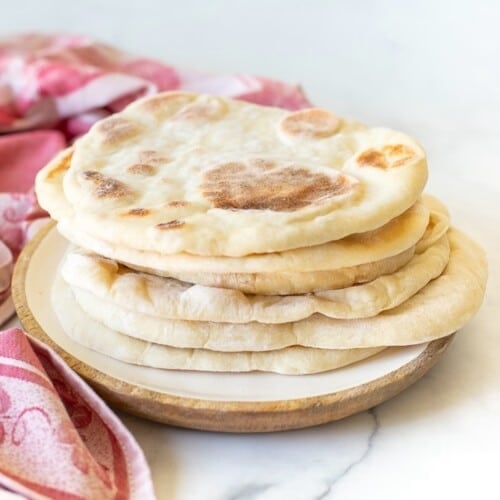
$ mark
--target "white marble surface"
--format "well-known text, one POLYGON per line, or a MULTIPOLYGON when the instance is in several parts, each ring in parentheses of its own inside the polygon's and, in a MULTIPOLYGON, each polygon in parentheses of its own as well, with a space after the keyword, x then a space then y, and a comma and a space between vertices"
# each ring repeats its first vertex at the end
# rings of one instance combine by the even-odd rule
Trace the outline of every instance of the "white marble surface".
POLYGON ((383 499, 500 498, 497 469, 500 462, 500 179, 500 1, 339 1, 305 2, 286 0, 223 1, 83 0, 74 3, 61 0, 1 2, 0 32, 27 29, 83 31, 135 51, 187 66, 218 71, 247 71, 301 82, 314 102, 367 122, 397 127, 416 136, 428 150, 430 171, 429 189, 449 204, 455 224, 472 233, 487 248, 490 264, 490 279, 485 304, 474 320, 460 333, 443 359, 424 379, 398 397, 369 412, 318 428, 271 435, 223 435, 175 429, 121 415, 144 449, 152 469, 159 499, 190 500, 242 500, 383 499))

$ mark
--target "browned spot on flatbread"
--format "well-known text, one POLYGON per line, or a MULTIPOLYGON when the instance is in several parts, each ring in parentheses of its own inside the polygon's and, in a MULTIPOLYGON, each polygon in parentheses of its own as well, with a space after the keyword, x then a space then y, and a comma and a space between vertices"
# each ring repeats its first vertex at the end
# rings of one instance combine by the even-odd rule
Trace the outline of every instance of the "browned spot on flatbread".
POLYGON ((175 120, 189 121, 198 123, 219 120, 227 111, 227 106, 224 101, 216 97, 202 96, 194 102, 181 109, 174 117, 175 120))
POLYGON ((404 164, 408 163, 416 156, 416 152, 408 146, 401 144, 397 144, 393 145, 387 145, 382 148, 382 150, 389 158, 390 166, 395 167, 403 166, 404 164))
POLYGON ((272 169, 276 167, 276 162, 272 160, 259 158, 255 158, 257 159, 252 159, 249 161, 250 165, 255 167, 261 170, 268 170, 272 169))
POLYGON ((244 164, 239 162, 231 162, 224 164, 224 166, 223 167, 226 175, 234 175, 243 172, 246 168, 244 164))
POLYGON ((368 149, 359 155, 357 159, 357 163, 361 166, 368 166, 380 168, 388 168, 386 163, 384 154, 379 151, 375 149, 368 149))
POLYGON ((157 151, 153 150, 145 150, 140 152, 138 156, 139 158, 139 162, 151 165, 155 165, 155 166, 170 162, 171 159, 161 154, 157 151))
POLYGON ((338 131, 340 124, 340 120, 333 114, 325 110, 318 108, 310 108, 289 113, 280 123, 280 128, 283 133, 290 136, 297 137, 324 138, 332 135, 338 131))
POLYGON ((142 208, 132 208, 134 209, 130 209, 125 215, 130 215, 132 216, 143 217, 148 215, 152 212, 148 209, 142 208))
POLYGON ((148 164, 142 163, 139 163, 132 165, 127 168, 127 172, 136 175, 149 176, 153 176, 157 172, 157 168, 155 166, 148 164))
POLYGON ((165 202, 165 207, 174 208, 179 208, 188 206, 190 204, 188 201, 180 200, 173 200, 166 203, 165 202))
POLYGON ((380 150, 372 148, 369 149, 360 154, 357 159, 357 163, 361 166, 366 166, 386 169, 396 167, 400 167, 411 162, 416 156, 416 152, 408 146, 401 144, 396 144, 392 145, 385 145, 380 150))
POLYGON ((269 210, 286 212, 298 210, 312 204, 325 202, 348 192, 353 189, 354 182, 344 175, 335 172, 331 175, 312 171, 305 167, 294 164, 282 165, 272 160, 268 160, 260 164, 254 160, 246 164, 242 162, 233 162, 216 166, 205 173, 200 187, 204 196, 217 208, 228 209, 248 209, 269 210), (237 170, 234 165, 240 165, 237 170))
POLYGON ((86 171, 82 173, 82 177, 87 181, 91 181, 93 185, 92 194, 98 198, 109 199, 118 199, 129 198, 134 192, 124 183, 113 178, 107 177, 96 171, 86 171))
POLYGON ((90 180, 97 181, 103 178, 102 174, 96 171, 84 171, 82 174, 83 178, 86 180, 90 180))
POLYGON ((413 153, 411 149, 404 145, 400 144, 395 144, 397 145, 387 145, 382 147, 382 151, 387 154, 390 155, 400 155, 404 154, 413 153))
POLYGON ((175 219, 170 221, 162 223, 156 225, 156 229, 157 228, 161 230, 165 230, 178 229, 185 225, 185 223, 186 222, 175 219))
POLYGON ((165 119, 171 117, 183 107, 187 105, 195 99, 196 95, 185 92, 179 92, 176 91, 172 92, 166 92, 147 98, 137 105, 145 111, 154 115, 158 119, 165 119))
POLYGON ((141 129, 138 124, 131 122, 131 121, 119 116, 113 116, 108 118, 107 118, 98 123, 97 128, 101 136, 102 144, 111 146, 120 144, 136 136, 140 133, 141 129))
POLYGON ((51 180, 55 177, 59 177, 66 171, 70 168, 71 160, 73 152, 70 151, 62 157, 60 162, 51 169, 46 175, 46 180, 51 180))

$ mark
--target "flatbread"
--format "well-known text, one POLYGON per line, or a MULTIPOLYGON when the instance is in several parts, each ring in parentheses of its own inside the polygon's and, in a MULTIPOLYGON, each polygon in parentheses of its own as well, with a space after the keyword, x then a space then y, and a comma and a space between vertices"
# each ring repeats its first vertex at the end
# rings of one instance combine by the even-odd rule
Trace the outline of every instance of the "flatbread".
POLYGON ((169 254, 187 253, 216 256, 239 256, 280 251, 321 244, 380 227, 412 206, 420 195, 427 179, 425 154, 421 147, 407 135, 389 129, 360 127, 320 109, 291 112, 210 96, 173 92, 138 100, 121 112, 98 123, 66 153, 57 158, 37 176, 36 189, 41 204, 57 220, 64 220, 95 238, 114 242, 117 246, 169 254), (53 172, 68 167, 63 180, 64 195, 73 210, 60 212, 61 205, 51 199, 53 172))
POLYGON ((448 230, 450 226, 450 215, 445 205, 438 198, 426 193, 421 196, 422 201, 429 210, 430 211, 430 215, 428 223, 423 235, 417 243, 415 249, 415 253, 421 253, 430 246, 440 239, 448 230))
MULTIPOLYGON (((418 202, 398 218, 390 222, 378 230, 349 237, 317 247, 304 248, 276 254, 258 255, 239 258, 214 258, 198 257, 182 254, 177 255, 180 264, 176 266, 176 256, 146 255, 142 252, 119 248, 90 239, 74 235, 72 226, 59 223, 59 229, 70 241, 97 254, 117 260, 136 270, 156 275, 176 278, 182 281, 213 287, 229 288, 252 294, 271 295, 290 295, 342 288, 370 281, 380 276, 395 272, 408 262, 416 251, 421 253, 445 234, 449 226, 448 217, 439 212, 429 213, 424 205, 418 202), (237 260, 252 260, 263 266, 268 263, 271 270, 278 263, 288 263, 289 269, 251 273, 230 272, 237 266, 237 260), (403 247, 402 253, 385 257, 378 261, 373 259, 403 247), (140 266, 140 262, 156 263, 162 269, 140 266), (195 271, 203 259, 208 266, 205 271, 195 271), (221 272, 223 260, 227 262, 229 268, 221 272), (349 267, 336 267, 341 263, 354 263, 349 267), (415 245, 405 248, 402 240, 415 245), (422 231, 424 219, 428 221, 427 227, 422 231), (372 252, 372 260, 363 264, 372 252), (194 264, 194 271, 189 271, 189 264, 194 264), (322 267, 324 270, 308 270, 322 267), (207 271, 216 268, 219 272, 207 271)), ((252 264, 242 263, 241 267, 251 268, 252 264)))
POLYGON ((382 276, 371 282, 347 288, 294 296, 273 296, 247 295, 234 290, 193 285, 173 279, 159 277, 130 270, 108 259, 76 249, 69 250, 62 263, 61 274, 66 282, 75 290, 85 290, 91 295, 84 309, 93 316, 104 317, 111 312, 110 303, 132 311, 168 319, 179 319, 191 321, 211 321, 221 323, 248 323, 254 321, 262 323, 288 323, 306 318, 316 313, 335 318, 360 318, 374 316, 384 310, 393 308, 410 298, 430 281, 441 274, 449 259, 449 245, 447 237, 443 236, 441 240, 421 254, 416 256, 404 267, 393 274, 382 276), (100 308, 100 313, 90 312, 93 305, 92 312, 100 308))
MULTIPOLYGON (((423 237, 432 216, 425 203, 417 201, 412 207, 380 228, 366 233, 355 234, 342 239, 315 246, 300 248, 277 253, 257 254, 237 258, 231 257, 207 257, 183 253, 167 255, 152 251, 146 252, 116 245, 108 240, 100 240, 83 233, 80 228, 69 223, 63 219, 58 224, 59 231, 72 243, 95 253, 121 262, 127 265, 150 270, 154 274, 168 276, 169 272, 206 273, 244 273, 289 272, 295 271, 308 272, 342 269, 380 260, 400 254, 413 246, 423 237)), ((60 171, 54 178, 54 186, 63 181, 60 171)), ((54 203, 61 192, 55 189, 51 197, 54 203)), ((71 211, 71 207, 63 200, 66 205, 61 207, 61 211, 71 211)))
POLYGON ((71 290, 59 276, 54 283, 52 294, 54 309, 66 334, 81 345, 123 362, 143 366, 165 369, 225 372, 238 372, 261 371, 292 375, 312 374, 336 369, 359 361, 380 352, 383 348, 341 350, 321 349, 313 349, 296 346, 268 352, 218 352, 201 349, 180 349, 138 340, 113 330, 94 320, 85 314, 74 298, 71 290))
POLYGON ((177 279, 189 283, 203 285, 207 287, 231 289, 248 294, 267 295, 272 296, 279 295, 284 296, 305 294, 348 287, 357 284, 371 281, 381 276, 394 273, 410 261, 416 251, 414 246, 398 254, 378 261, 341 269, 303 272, 299 271, 288 271, 256 273, 213 273, 203 272, 195 273, 170 271, 163 274, 152 269, 129 265, 133 270, 177 279))
MULTIPOLYGON (((486 258, 481 248, 468 237, 456 229, 452 229, 449 233, 451 252, 449 261, 443 273, 402 304, 372 317, 363 319, 332 319, 320 314, 315 314, 306 319, 292 323, 276 324, 264 324, 256 322, 237 324, 191 321, 168 320, 143 313, 139 314, 124 307, 119 308, 111 302, 103 303, 103 308, 88 310, 90 315, 124 333, 154 342, 183 347, 201 347, 218 351, 269 350, 295 345, 334 349, 408 345, 426 342, 448 335, 459 329, 476 313, 483 299, 487 275, 486 258)), ((96 301, 86 302, 82 299, 84 293, 74 288, 80 304, 86 308, 96 301)), ((383 289, 380 294, 383 300, 383 289)))
MULTIPOLYGON (((190 283, 214 287, 234 289, 248 294, 271 295, 282 295, 303 294, 349 287, 354 285, 371 281, 381 276, 394 273, 408 263, 415 253, 420 254, 440 239, 447 231, 449 227, 449 219, 443 212, 433 211, 430 215, 428 225, 422 237, 415 245, 396 255, 354 266, 331 270, 313 271, 289 271, 245 273, 220 272, 222 273, 178 271, 173 265, 171 270, 164 272, 149 268, 128 264, 133 269, 144 272, 173 278, 190 283)), ((377 247, 378 240, 377 236, 370 240, 369 233, 362 233, 363 237, 367 236, 364 247, 367 256, 372 246, 377 247)), ((346 239, 324 244, 322 247, 340 245, 346 239)), ((355 238, 362 235, 354 235, 345 239, 355 238)))

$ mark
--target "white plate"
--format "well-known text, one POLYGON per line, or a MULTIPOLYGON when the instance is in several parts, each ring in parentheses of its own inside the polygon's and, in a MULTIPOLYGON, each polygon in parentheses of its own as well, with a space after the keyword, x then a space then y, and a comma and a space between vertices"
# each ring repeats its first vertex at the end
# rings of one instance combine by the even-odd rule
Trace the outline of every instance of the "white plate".
POLYGON ((52 340, 73 356, 100 371, 115 378, 156 391, 184 397, 231 401, 269 401, 317 396, 351 388, 384 376, 417 358, 426 348, 427 344, 405 347, 387 349, 377 355, 344 368, 324 373, 301 376, 290 376, 255 372, 251 373, 231 374, 196 372, 187 372, 140 367, 114 360, 82 346, 70 339, 63 330, 53 310, 50 298, 50 289, 61 258, 67 247, 67 243, 55 229, 51 229, 31 258, 26 277, 26 294, 28 305, 40 325, 52 340))

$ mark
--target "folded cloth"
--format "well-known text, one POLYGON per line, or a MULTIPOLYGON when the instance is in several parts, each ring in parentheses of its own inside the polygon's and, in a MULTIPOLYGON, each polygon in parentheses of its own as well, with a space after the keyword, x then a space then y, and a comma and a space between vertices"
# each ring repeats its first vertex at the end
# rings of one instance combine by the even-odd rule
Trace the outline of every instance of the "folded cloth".
MULTIPOLYGON (((37 201, 32 189, 36 173, 58 152, 65 147, 65 138, 59 131, 34 131, 0 137, 0 241, 9 248, 15 259, 28 238, 29 228, 34 221, 46 216, 45 212, 38 206, 37 201)), ((6 268, 1 266, 5 260, 5 256, 0 261, 0 294, 2 290, 1 281, 2 271, 6 268)), ((5 254, 5 249, 0 248, 0 256, 5 254)))
POLYGON ((0 326, 6 322, 14 313, 15 309, 10 295, 13 264, 24 244, 32 238, 40 228, 49 222, 50 218, 39 208, 33 193, 28 194, 12 193, 0 193, 0 326))
POLYGON ((10 288, 6 294, 5 292, 5 297, 0 303, 0 326, 7 322, 15 313, 15 307, 11 296, 10 295, 10 288))
POLYGON ((0 333, 0 487, 31 498, 42 499, 131 499, 144 500, 155 499, 149 470, 141 450, 127 429, 102 401, 52 350, 35 340, 29 340, 21 330, 15 328, 0 333))
POLYGON ((10 297, 10 287, 13 264, 13 257, 9 248, 0 240, 0 326, 13 315, 14 311, 13 303, 10 297))
MULTIPOLYGON (((5 298, 5 294, 9 292, 12 269, 13 261, 13 257, 11 252, 9 248, 0 240, 0 303, 2 303, 5 298)), ((1 324, 1 318, 0 321, 1 324)))
POLYGON ((34 192, 28 193, 0 193, 0 238, 3 242, 11 251, 15 259, 28 239, 28 231, 31 224, 36 220, 42 217, 46 217, 46 213, 39 207, 34 192))
POLYGON ((264 105, 278 106, 289 109, 297 109, 310 106, 309 102, 299 87, 265 78, 243 75, 214 76, 185 70, 146 58, 132 56, 120 50, 92 40, 84 36, 35 34, 28 34, 0 39, 0 132, 10 132, 58 125, 69 137, 83 133, 97 120, 120 109, 138 97, 164 90, 184 89, 233 97, 264 105))
POLYGON ((65 139, 61 132, 51 131, 35 131, 4 136, 0 138, 0 326, 14 313, 13 303, 10 299, 10 285, 13 262, 24 245, 35 232, 39 228, 48 221, 46 214, 38 205, 32 189, 36 173, 59 151, 65 147, 65 139))
POLYGON ((9 247, 7 246, 0 239, 0 325, 6 322, 14 313, 14 305, 10 296, 10 284, 12 276, 12 268, 14 259, 9 247))
POLYGON ((66 146, 65 136, 60 132, 53 130, 41 130, 29 132, 0 136, 0 192, 10 192, 25 193, 32 189, 36 173, 47 163, 51 160, 54 155, 66 146))

